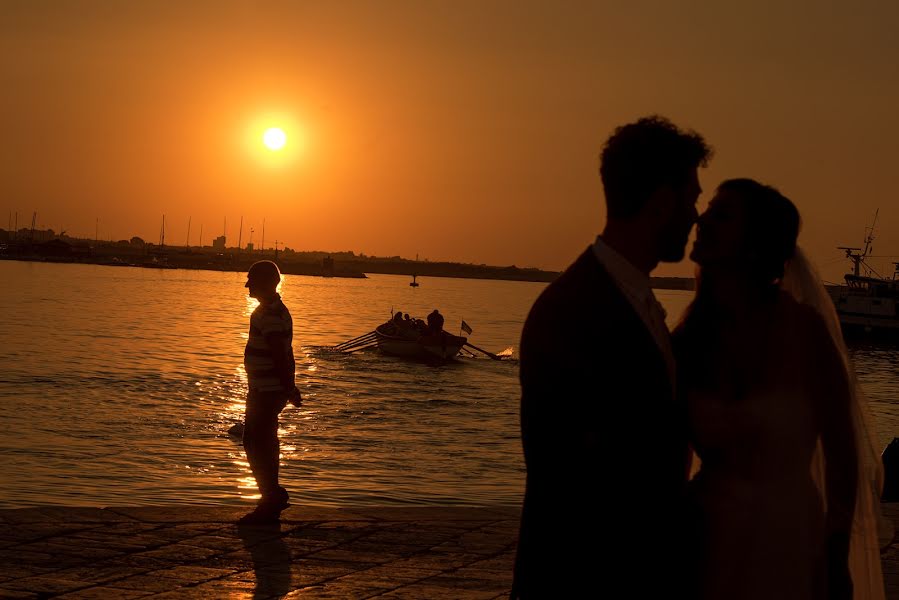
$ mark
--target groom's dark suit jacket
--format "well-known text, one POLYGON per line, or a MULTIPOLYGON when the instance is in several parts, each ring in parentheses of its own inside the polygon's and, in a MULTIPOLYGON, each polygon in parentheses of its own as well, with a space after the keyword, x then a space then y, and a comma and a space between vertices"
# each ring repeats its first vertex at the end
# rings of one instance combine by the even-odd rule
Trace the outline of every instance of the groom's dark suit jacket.
POLYGON ((686 478, 687 437, 684 411, 677 407, 663 354, 644 323, 589 247, 536 301, 524 326, 520 350, 521 423, 527 478, 515 572, 514 598, 635 598, 672 596, 681 542, 676 526, 682 522, 679 509, 686 478))

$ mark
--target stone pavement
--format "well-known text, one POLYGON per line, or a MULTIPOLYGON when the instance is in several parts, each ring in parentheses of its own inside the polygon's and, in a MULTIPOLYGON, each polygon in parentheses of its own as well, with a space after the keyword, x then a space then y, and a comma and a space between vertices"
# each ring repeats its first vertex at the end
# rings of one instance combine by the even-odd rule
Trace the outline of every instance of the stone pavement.
POLYGON ((244 507, 173 506, 105 509, 53 507, 0 511, 0 598, 62 598, 69 599, 118 598, 189 599, 195 598, 402 599, 492 599, 508 597, 518 524, 518 509, 501 508, 395 507, 345 509, 291 508, 283 513, 281 525, 238 527, 233 522, 248 509, 244 507))
MULTIPOLYGON (((430 600, 502 599, 509 594, 519 513, 517 508, 386 507, 345 509, 292 508, 285 511, 281 525, 237 528, 234 523, 247 507, 172 506, 104 509, 51 507, 0 511, 0 598, 128 599, 133 598, 173 599, 213 598, 388 599, 430 600)), ((899 600, 899 543, 882 553, 887 599, 899 600)), ((899 525, 899 504, 884 505, 884 513, 899 525)))

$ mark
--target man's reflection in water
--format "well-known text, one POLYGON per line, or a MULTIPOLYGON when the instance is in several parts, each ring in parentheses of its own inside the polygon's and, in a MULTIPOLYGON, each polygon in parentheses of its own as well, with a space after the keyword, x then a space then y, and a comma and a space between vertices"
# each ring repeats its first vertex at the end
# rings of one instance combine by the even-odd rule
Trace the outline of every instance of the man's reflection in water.
POLYGON ((237 530, 245 548, 250 552, 252 558, 256 582, 253 598, 258 599, 284 596, 291 591, 291 557, 289 549, 282 538, 280 522, 266 525, 248 525, 238 526, 237 530))

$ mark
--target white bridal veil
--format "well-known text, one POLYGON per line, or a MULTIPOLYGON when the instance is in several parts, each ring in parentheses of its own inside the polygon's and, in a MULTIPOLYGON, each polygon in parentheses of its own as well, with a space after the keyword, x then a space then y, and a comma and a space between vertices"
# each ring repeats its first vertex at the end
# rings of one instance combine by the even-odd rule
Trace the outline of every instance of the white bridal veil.
MULTIPOLYGON (((821 316, 842 359, 852 391, 852 416, 859 462, 858 490, 850 548, 850 569, 853 581, 855 599, 883 600, 884 592, 880 560, 880 547, 892 538, 893 526, 881 516, 880 497, 883 484, 883 471, 876 433, 871 420, 866 400, 857 381, 842 334, 835 307, 815 268, 801 248, 797 247, 795 255, 788 264, 781 289, 790 294, 800 303, 811 307, 821 316)), ((812 466, 812 475, 824 497, 824 462, 820 441, 812 466)))

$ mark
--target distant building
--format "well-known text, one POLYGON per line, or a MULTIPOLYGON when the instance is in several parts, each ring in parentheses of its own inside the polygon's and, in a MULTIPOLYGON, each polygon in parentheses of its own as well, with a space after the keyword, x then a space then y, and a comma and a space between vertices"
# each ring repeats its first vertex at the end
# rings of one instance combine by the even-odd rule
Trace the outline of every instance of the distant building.
POLYGON ((225 251, 226 237, 223 235, 214 239, 212 245, 213 249, 225 251))
POLYGON ((246 250, 251 253, 254 249, 254 245, 252 242, 248 242, 246 246, 246 250))

